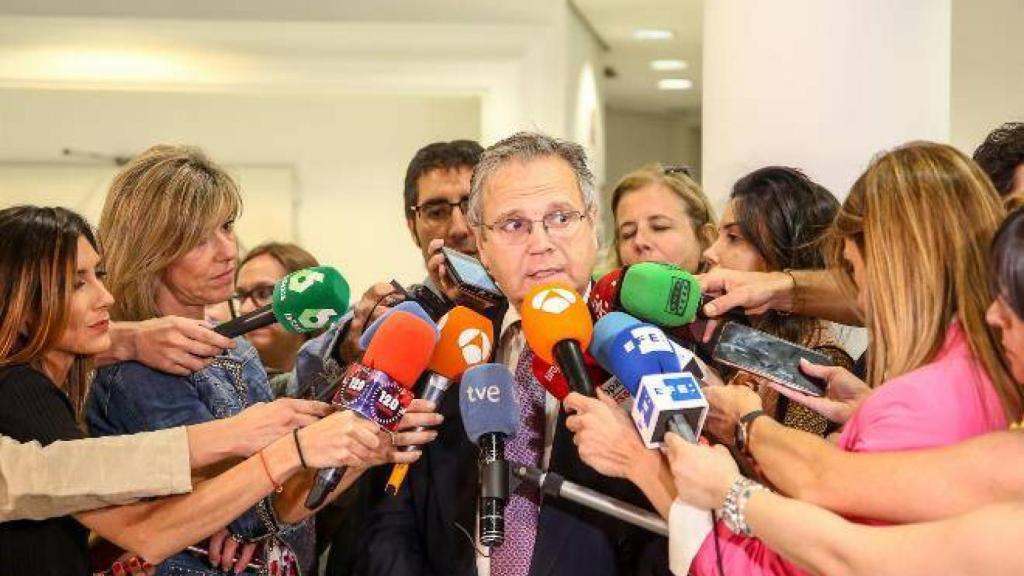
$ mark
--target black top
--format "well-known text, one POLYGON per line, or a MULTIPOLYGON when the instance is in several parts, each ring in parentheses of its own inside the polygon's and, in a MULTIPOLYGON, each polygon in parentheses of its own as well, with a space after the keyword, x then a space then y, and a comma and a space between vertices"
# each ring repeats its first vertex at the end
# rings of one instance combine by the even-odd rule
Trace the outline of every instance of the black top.
MULTIPOLYGON (((44 446, 58 440, 73 440, 85 436, 76 424, 72 407, 66 395, 45 375, 25 365, 0 370, 0 433, 21 442, 36 440, 44 446)), ((0 575, 28 574, 45 576, 89 575, 87 559, 87 541, 88 531, 70 515, 41 521, 23 520, 0 523, 0 575)))

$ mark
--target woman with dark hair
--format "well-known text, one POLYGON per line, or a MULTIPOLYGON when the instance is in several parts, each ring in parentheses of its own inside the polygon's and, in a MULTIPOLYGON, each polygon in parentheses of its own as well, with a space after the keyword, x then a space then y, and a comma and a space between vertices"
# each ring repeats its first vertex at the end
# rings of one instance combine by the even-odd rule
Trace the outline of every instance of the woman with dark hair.
MULTIPOLYGON (((721 221, 716 241, 703 254, 711 267, 760 272, 814 269, 825 269, 826 263, 822 248, 822 239, 838 212, 839 203, 831 193, 798 170, 786 167, 772 166, 756 170, 736 182, 721 221)), ((836 365, 852 368, 852 360, 831 335, 829 325, 819 319, 771 310, 751 318, 751 325, 768 333, 826 354, 836 365)), ((791 403, 759 379, 746 373, 738 373, 729 382, 748 385, 756 389, 762 397, 767 412, 786 425, 822 435, 828 430, 828 421, 805 407, 791 403)))
MULTIPOLYGON (((104 285, 98 244, 88 224, 78 215, 65 209, 22 206, 0 210, 0 434, 21 442, 35 441, 43 445, 85 437, 80 423, 92 360, 110 346, 109 326, 112 298, 104 285)), ((216 531, 301 470, 299 435, 287 434, 213 480, 197 485, 193 494, 41 520, 22 520, 0 523, 0 574, 81 575, 87 574, 87 537, 89 528, 149 562, 157 562, 216 531)), ((379 438, 377 428, 348 413, 337 413, 303 428, 301 438, 302 451, 310 466, 350 465, 362 468, 384 461, 391 444, 379 438)), ((225 426, 222 433, 228 437, 252 431, 235 418, 235 426, 225 426)), ((118 471, 108 470, 114 484, 118 471)))

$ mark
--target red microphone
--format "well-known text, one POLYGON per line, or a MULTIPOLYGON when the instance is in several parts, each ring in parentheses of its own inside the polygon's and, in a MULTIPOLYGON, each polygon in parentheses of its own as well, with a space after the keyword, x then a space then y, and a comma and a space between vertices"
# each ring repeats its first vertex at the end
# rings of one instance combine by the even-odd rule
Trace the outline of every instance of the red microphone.
MULTIPOLYGON (((353 364, 345 375, 347 382, 340 387, 340 399, 346 408, 375 423, 383 429, 392 430, 396 428, 413 396, 411 389, 430 361, 437 341, 436 326, 408 312, 396 310, 384 319, 369 343, 361 364, 353 364)), ((308 509, 318 509, 337 486, 344 474, 345 467, 319 470, 305 503, 308 509)))
POLYGON ((595 322, 610 312, 621 310, 619 295, 622 279, 629 266, 624 266, 607 273, 592 285, 588 301, 588 305, 595 322))

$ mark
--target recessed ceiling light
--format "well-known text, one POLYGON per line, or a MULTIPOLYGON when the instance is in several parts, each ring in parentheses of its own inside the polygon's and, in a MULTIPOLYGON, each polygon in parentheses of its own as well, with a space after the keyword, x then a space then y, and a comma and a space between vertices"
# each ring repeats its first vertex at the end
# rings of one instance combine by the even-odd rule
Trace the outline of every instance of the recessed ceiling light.
POLYGON ((687 90, 692 88, 693 83, 690 79, 676 78, 672 78, 668 79, 662 79, 658 81, 658 88, 661 90, 687 90))
POLYGON ((666 29, 636 29, 632 35, 635 40, 642 41, 662 41, 674 39, 674 35, 673 31, 666 29))
POLYGON ((655 71, 680 71, 688 68, 687 62, 677 59, 661 59, 659 60, 653 60, 650 64, 650 68, 655 71))

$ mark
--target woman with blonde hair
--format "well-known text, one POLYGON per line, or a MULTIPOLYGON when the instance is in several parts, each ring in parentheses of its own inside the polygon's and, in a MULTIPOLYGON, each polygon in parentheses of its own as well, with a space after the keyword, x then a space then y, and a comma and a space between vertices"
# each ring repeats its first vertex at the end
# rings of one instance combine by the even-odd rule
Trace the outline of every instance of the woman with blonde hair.
MULTIPOLYGON (((18 441, 46 444, 85 437, 79 422, 93 357, 110 347, 109 318, 112 297, 105 288, 98 243, 89 226, 79 215, 65 209, 21 206, 0 210, 0 434, 18 441)), ((141 561, 156 562, 211 534, 301 470, 298 442, 290 433, 261 448, 252 456, 216 478, 196 485, 193 494, 46 519, 0 522, 0 574, 65 575, 88 573, 87 538, 89 528, 139 556, 128 563, 133 574, 142 572, 141 561)), ((310 466, 366 466, 384 462, 382 448, 390 446, 371 425, 349 413, 337 413, 304 427, 300 443, 310 466)), ((236 420, 220 428, 224 435, 260 435, 262 430, 236 420)), ((117 469, 106 469, 112 487, 119 483, 117 469)), ((88 458, 96 455, 85 448, 77 457, 88 458)), ((95 466, 109 465, 109 460, 97 460, 95 466)), ((239 455, 252 453, 243 449, 232 452, 239 455)))
MULTIPOLYGON (((196 148, 164 145, 151 148, 129 162, 113 181, 102 213, 98 234, 105 253, 108 286, 116 299, 109 312, 114 321, 138 321, 169 314, 202 320, 206 306, 228 300, 234 289, 237 249, 233 226, 241 210, 241 198, 234 180, 196 148)), ((219 355, 217 350, 196 349, 196 356, 216 356, 208 367, 187 377, 164 374, 131 361, 100 368, 88 400, 86 414, 90 432, 99 435, 123 434, 203 422, 231 416, 253 404, 272 400, 267 376, 255 348, 243 338, 237 338, 235 348, 219 355)), ((269 496, 209 540, 210 558, 223 569, 230 568, 238 551, 237 564, 244 567, 260 543, 264 560, 289 572, 309 573, 314 567, 312 513, 301 504, 312 478, 306 475, 280 497, 269 496)), ((219 574, 201 559, 184 552, 171 558, 159 567, 162 574, 219 574)), ((340 493, 359 472, 351 470, 332 497, 340 493)))
MULTIPOLYGON (((916 141, 879 156, 855 183, 835 222, 830 263, 846 289, 854 290, 872 345, 868 376, 874 390, 852 411, 832 413, 846 419, 837 447, 819 437, 782 426, 762 413, 760 396, 743 387, 719 387, 706 390, 711 408, 709 431, 722 439, 743 433, 747 449, 766 479, 782 492, 813 491, 816 478, 813 461, 857 457, 850 453, 906 450, 947 445, 1006 427, 1021 417, 1021 390, 1015 385, 1000 354, 997 335, 986 327, 985 314, 991 300, 988 284, 989 258, 988 247, 1004 215, 1000 200, 977 165, 951 146, 916 141)), ((717 559, 731 572, 785 574, 801 572, 757 539, 750 538, 738 506, 757 486, 742 477, 731 487, 729 504, 715 535, 706 538, 692 568, 695 574, 715 574, 717 559), (716 536, 720 541, 720 554, 716 554, 716 536)), ((845 369, 804 365, 805 372, 827 379, 831 392, 853 378, 845 369)), ((856 484, 856 476, 844 480, 856 484)))
POLYGON ((611 259, 614 267, 649 261, 668 263, 693 273, 699 272, 702 267, 702 254, 714 240, 716 228, 714 213, 709 201, 700 187, 689 175, 689 170, 683 167, 664 167, 659 164, 647 164, 625 175, 616 185, 612 193, 611 206, 614 219, 614 232, 611 259))

